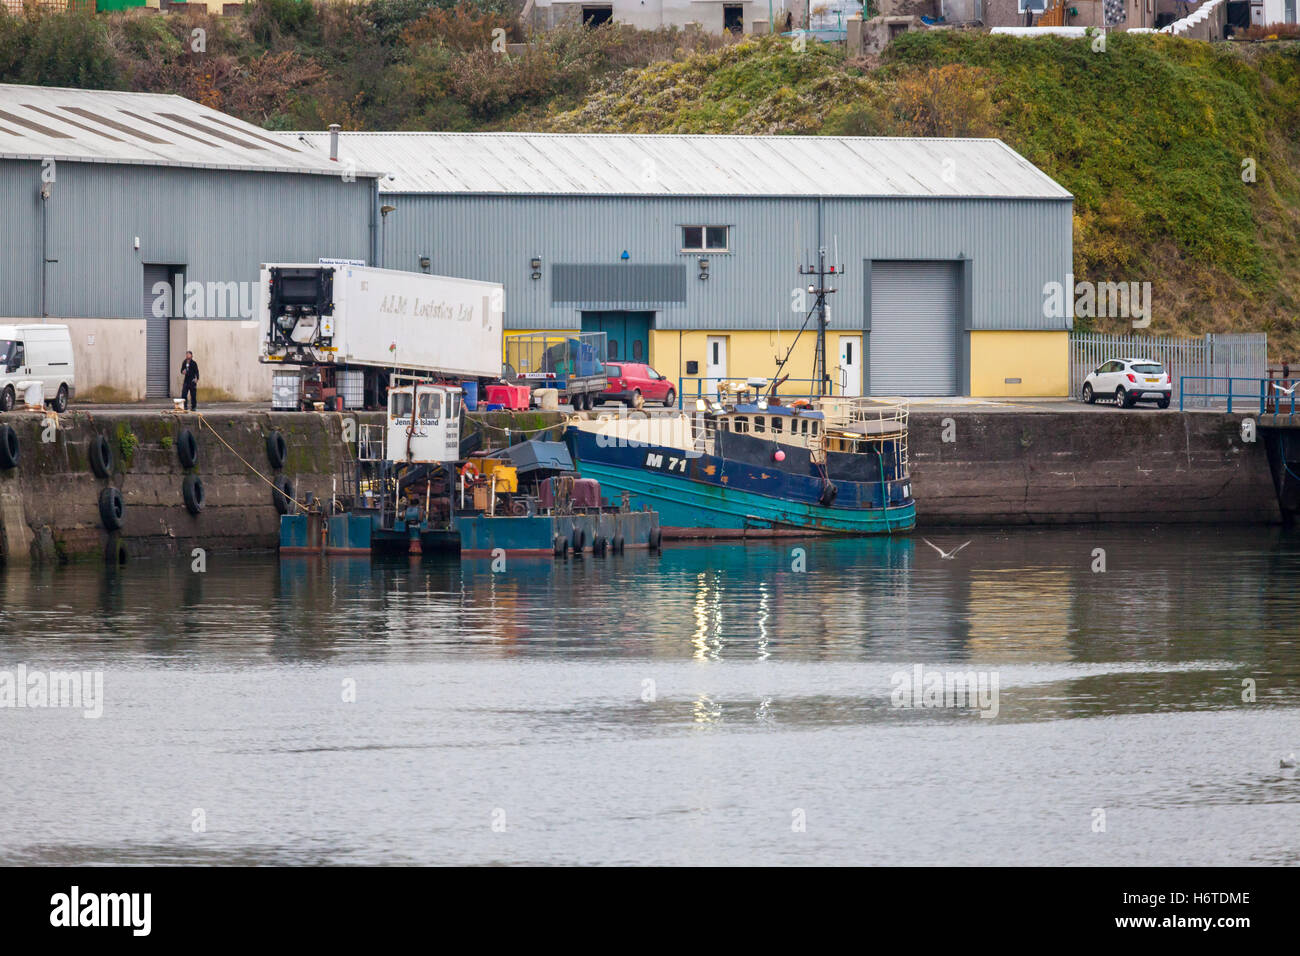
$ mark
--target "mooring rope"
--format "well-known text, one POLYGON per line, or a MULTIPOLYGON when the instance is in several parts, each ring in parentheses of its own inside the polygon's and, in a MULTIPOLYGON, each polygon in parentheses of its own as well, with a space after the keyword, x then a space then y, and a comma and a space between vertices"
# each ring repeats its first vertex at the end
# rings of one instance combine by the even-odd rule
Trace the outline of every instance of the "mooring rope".
POLYGON ((292 501, 304 511, 309 510, 305 502, 301 501, 292 496, 286 495, 282 489, 259 471, 238 453, 205 418, 200 412, 195 409, 193 413, 199 419, 200 423, 207 426, 224 446, 251 471, 269 485, 275 491, 292 501))

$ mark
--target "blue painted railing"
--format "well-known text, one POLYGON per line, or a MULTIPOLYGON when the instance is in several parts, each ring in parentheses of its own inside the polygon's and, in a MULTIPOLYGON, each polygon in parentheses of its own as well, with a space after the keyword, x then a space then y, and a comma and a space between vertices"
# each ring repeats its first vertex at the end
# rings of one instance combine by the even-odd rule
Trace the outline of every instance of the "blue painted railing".
POLYGON ((1296 381, 1285 382, 1274 379, 1204 376, 1181 376, 1180 381, 1179 409, 1184 411, 1187 399, 1227 399, 1227 413, 1232 413, 1234 402, 1248 401, 1260 415, 1267 414, 1271 399, 1274 404, 1271 414, 1286 414, 1294 418, 1296 411, 1296 393, 1300 388, 1296 381), (1226 383, 1226 391, 1211 391, 1188 393, 1187 382, 1219 383, 1211 387, 1222 387, 1222 383, 1226 383), (1239 390, 1234 383, 1249 383, 1239 390))
MULTIPOLYGON (((718 400, 716 388, 720 382, 744 381, 744 379, 724 376, 720 378, 706 377, 679 377, 677 390, 678 408, 694 411, 696 401, 702 398, 712 401, 718 400), (694 391, 688 390, 693 385, 694 391)), ((815 391, 817 379, 786 379, 777 390, 778 397, 784 402, 800 399, 812 399, 818 397, 815 391), (786 390, 792 384, 796 386, 803 385, 807 386, 808 392, 794 392, 786 390)), ((760 397, 766 393, 767 386, 751 386, 751 392, 760 397)))

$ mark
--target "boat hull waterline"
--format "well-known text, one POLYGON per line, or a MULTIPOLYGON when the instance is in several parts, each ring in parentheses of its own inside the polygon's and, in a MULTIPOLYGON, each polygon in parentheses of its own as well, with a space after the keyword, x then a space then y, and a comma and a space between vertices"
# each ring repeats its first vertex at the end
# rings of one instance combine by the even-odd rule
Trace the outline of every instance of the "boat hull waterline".
POLYGON ((649 445, 634 447, 601 447, 595 435, 572 428, 568 433, 571 449, 584 476, 598 479, 607 498, 626 491, 634 508, 648 506, 659 513, 663 537, 756 537, 801 534, 878 535, 907 533, 915 527, 915 503, 902 492, 911 482, 904 480, 884 483, 835 481, 839 494, 835 504, 826 507, 818 502, 825 484, 818 476, 792 474, 708 455, 684 456, 680 449, 649 445), (882 507, 881 487, 886 490, 890 502, 882 507), (776 494, 767 494, 756 488, 770 488, 776 494))

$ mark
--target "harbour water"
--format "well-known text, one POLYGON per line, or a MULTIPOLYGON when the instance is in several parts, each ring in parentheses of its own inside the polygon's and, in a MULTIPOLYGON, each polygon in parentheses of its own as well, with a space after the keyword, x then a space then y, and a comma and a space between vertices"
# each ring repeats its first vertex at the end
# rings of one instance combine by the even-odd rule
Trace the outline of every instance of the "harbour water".
POLYGON ((214 863, 1015 864, 1294 864, 1300 861, 1300 778, 1278 758, 1300 748, 1300 536, 1275 529, 1108 527, 926 534, 945 548, 972 543, 945 561, 919 537, 683 546, 594 560, 514 559, 495 572, 491 560, 291 559, 210 552, 200 573, 190 557, 136 561, 116 571, 85 565, 0 572, 0 697, 6 673, 86 672, 102 676, 102 714, 87 718, 83 707, 0 707, 0 864, 214 863), (932 673, 979 676, 997 706, 897 706, 932 673))

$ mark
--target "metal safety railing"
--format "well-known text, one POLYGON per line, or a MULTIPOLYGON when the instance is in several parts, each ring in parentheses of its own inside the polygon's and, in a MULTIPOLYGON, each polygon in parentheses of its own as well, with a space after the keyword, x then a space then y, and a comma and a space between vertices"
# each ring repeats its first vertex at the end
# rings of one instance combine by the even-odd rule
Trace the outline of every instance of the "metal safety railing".
MULTIPOLYGON (((739 378, 687 376, 678 378, 677 396, 679 408, 689 411, 695 410, 697 401, 736 401, 739 397, 748 396, 751 401, 767 396, 770 380, 762 378, 739 378)), ((816 391, 817 379, 791 379, 784 380, 774 393, 781 401, 811 400, 819 397, 816 391)), ((832 380, 830 395, 840 397, 842 393, 838 392, 832 380)))
POLYGON ((1296 392, 1300 390, 1300 381, 1226 376, 1181 376, 1179 383, 1180 394, 1179 407, 1181 412, 1189 401, 1206 406, 1226 404, 1226 412, 1230 414, 1234 411, 1234 403, 1238 411, 1247 407, 1262 416, 1266 414, 1296 416, 1296 392), (1188 388, 1193 383, 1211 383, 1201 387, 1188 388))

